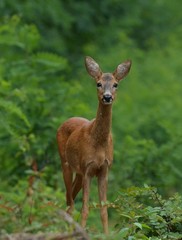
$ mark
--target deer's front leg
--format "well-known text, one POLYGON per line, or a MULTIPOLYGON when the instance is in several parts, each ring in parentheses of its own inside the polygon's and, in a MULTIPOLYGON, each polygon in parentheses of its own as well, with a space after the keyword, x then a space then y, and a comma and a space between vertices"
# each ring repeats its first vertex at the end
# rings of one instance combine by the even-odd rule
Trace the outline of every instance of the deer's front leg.
POLYGON ((98 185, 99 197, 101 206, 100 213, 103 226, 104 232, 106 234, 108 234, 108 219, 107 206, 103 205, 107 200, 107 185, 108 169, 108 165, 106 161, 105 163, 102 167, 100 172, 98 176, 98 185))
POLYGON ((82 217, 81 222, 81 226, 84 227, 86 226, 87 216, 88 218, 89 209, 88 205, 89 199, 90 186, 91 178, 86 172, 85 175, 83 178, 83 203, 82 208, 81 219, 82 217))

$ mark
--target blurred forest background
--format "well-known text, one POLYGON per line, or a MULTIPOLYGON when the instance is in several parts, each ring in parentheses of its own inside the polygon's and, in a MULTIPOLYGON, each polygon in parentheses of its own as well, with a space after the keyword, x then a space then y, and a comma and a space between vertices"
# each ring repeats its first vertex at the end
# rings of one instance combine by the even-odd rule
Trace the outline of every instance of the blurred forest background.
MULTIPOLYGON (((33 0, 0 0, 0 159, 0 212, 3 216, 0 220, 1 231, 10 233, 23 230, 35 232, 43 228, 41 224, 47 218, 47 231, 56 230, 57 218, 52 215, 53 209, 58 208, 65 209, 65 192, 56 142, 56 131, 60 124, 68 118, 74 116, 81 116, 91 119, 95 117, 97 108, 97 102, 95 82, 88 76, 84 66, 84 56, 88 55, 94 58, 100 65, 103 71, 114 71, 117 65, 127 59, 132 59, 132 67, 129 75, 119 86, 117 99, 113 106, 114 162, 109 175, 108 196, 109 202, 114 202, 117 198, 119 192, 130 187, 154 186, 163 197, 167 199, 177 194, 182 195, 182 82, 181 78, 182 70, 182 0, 107 0, 101 1, 93 0, 89 1, 33 0), (45 206, 40 207, 40 202, 45 206)), ((90 228, 95 231, 94 225, 97 221, 99 226, 100 222, 97 211, 92 210, 89 219, 90 228)), ((92 185, 91 202, 98 202, 96 183, 92 185)), ((81 196, 79 194, 74 218, 79 221, 79 211, 81 204, 81 196)), ((110 222, 114 222, 117 214, 111 210, 109 214, 110 222)), ((136 232, 142 227, 135 224, 136 232)), ((123 238, 128 235, 122 230, 123 238)))

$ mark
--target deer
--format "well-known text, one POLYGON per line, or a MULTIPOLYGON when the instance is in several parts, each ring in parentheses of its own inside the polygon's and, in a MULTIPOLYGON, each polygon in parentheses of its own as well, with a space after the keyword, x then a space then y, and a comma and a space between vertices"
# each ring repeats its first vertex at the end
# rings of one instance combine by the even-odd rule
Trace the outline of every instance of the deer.
POLYGON ((116 69, 113 73, 103 73, 98 63, 92 58, 86 55, 85 60, 85 66, 88 73, 91 77, 95 79, 97 89, 98 103, 96 118, 90 121, 81 117, 72 117, 65 121, 57 130, 57 139, 59 154, 60 154, 63 177, 66 189, 66 197, 67 211, 70 215, 74 208, 74 200, 81 189, 83 190, 82 194, 81 225, 85 229, 89 211, 89 205, 88 207, 91 179, 96 176, 98 180, 98 192, 100 204, 100 214, 103 227, 104 233, 108 235, 108 219, 107 204, 102 204, 107 202, 108 171, 112 164, 113 160, 113 143, 111 130, 112 120, 112 104, 115 99, 119 82, 128 74, 131 66, 131 61, 128 60, 118 65, 116 69))

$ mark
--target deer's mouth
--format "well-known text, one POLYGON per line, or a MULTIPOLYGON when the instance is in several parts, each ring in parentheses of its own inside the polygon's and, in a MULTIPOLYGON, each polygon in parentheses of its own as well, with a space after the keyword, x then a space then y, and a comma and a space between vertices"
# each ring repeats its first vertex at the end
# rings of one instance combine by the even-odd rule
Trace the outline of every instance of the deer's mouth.
POLYGON ((103 103, 107 105, 110 104, 112 104, 113 100, 113 98, 111 97, 103 97, 102 100, 103 103))

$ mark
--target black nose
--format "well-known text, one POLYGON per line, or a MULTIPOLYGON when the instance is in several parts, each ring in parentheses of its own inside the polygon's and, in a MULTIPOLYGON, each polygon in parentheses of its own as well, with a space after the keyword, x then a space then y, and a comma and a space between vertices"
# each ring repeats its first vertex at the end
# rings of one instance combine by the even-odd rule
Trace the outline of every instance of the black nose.
POLYGON ((108 103, 112 101, 112 95, 109 94, 105 94, 103 97, 104 101, 108 103))

